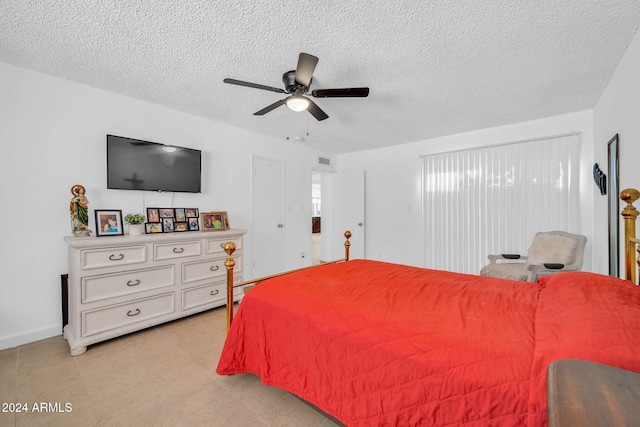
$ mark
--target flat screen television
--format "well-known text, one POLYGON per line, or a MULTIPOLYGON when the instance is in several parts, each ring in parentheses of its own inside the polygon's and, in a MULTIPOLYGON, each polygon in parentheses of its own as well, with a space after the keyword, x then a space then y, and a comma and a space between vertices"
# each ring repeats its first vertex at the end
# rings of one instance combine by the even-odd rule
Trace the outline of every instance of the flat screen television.
POLYGON ((114 189, 170 192, 178 192, 201 193, 201 151, 193 149, 139 140, 107 134, 107 189, 114 189))

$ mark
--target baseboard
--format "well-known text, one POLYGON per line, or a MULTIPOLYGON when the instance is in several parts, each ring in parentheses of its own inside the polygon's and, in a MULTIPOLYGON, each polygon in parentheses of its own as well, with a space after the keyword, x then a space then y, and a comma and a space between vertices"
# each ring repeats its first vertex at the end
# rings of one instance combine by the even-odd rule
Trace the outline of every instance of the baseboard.
POLYGON ((61 332, 62 328, 60 324, 50 326, 45 328, 37 329, 17 334, 4 337, 0 337, 0 350, 15 347, 55 336, 62 336, 61 332))

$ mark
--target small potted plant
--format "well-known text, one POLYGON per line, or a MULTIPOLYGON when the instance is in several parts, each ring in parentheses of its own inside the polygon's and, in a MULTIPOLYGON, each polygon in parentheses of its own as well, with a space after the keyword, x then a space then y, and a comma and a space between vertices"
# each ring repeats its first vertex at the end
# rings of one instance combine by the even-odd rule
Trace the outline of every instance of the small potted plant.
POLYGON ((128 213, 124 218, 125 223, 129 225, 129 235, 141 235, 143 232, 143 224, 145 220, 144 215, 140 214, 136 214, 128 213))

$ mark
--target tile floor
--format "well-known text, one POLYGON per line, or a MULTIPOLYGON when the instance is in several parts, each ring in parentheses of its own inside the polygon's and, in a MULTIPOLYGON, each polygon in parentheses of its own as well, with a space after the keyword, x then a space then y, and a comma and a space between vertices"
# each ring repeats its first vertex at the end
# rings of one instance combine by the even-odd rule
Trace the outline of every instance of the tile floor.
POLYGON ((279 389, 261 384, 260 379, 252 375, 218 376, 215 370, 225 337, 225 311, 223 307, 91 346, 83 355, 70 357, 67 343, 60 336, 0 351, 0 426, 151 426, 219 426, 223 427, 282 426, 310 426, 337 427, 336 423, 297 398, 279 389), (28 412, 3 412, 14 409, 7 405, 16 403, 27 404, 28 412), (41 403, 49 404, 50 412, 32 410, 41 403), (64 412, 67 402, 72 410, 64 412))

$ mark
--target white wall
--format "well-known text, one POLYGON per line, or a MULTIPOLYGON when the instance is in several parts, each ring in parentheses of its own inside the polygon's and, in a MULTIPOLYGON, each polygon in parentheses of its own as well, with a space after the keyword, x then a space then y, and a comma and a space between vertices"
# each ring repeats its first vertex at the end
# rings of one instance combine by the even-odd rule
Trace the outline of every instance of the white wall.
MULTIPOLYGON (((632 41, 594 109, 594 162, 598 163, 603 171, 608 174, 607 165, 607 143, 615 134, 619 134, 619 158, 620 190, 627 188, 633 188, 640 189, 640 168, 637 163, 640 158, 640 86, 639 82, 640 70, 640 32, 632 41)), ((596 257, 604 269, 608 268, 607 196, 599 196, 595 207, 596 239, 601 243, 597 248, 596 257)), ((620 271, 624 278, 623 252, 622 246, 623 231, 620 231, 621 246, 620 253, 621 264, 620 271)), ((620 201, 620 208, 624 208, 624 203, 620 201)))
POLYGON ((582 213, 581 225, 577 228, 590 239, 585 254, 584 270, 592 270, 593 224, 592 206, 595 189, 591 174, 593 140, 592 131, 592 114, 589 110, 565 115, 427 140, 400 146, 342 155, 338 157, 338 170, 365 168, 367 179, 366 201, 367 235, 366 252, 368 258, 419 266, 423 266, 422 245, 421 169, 422 163, 420 156, 436 153, 539 138, 577 132, 581 132, 581 166, 580 189, 582 213))
POLYGON ((123 213, 142 212, 143 206, 172 207, 172 192, 164 194, 106 189, 106 133, 203 150, 203 189, 201 194, 175 193, 173 206, 228 211, 232 228, 243 228, 249 231, 245 239, 245 263, 251 264, 251 164, 253 155, 283 160, 286 167, 285 269, 291 269, 310 264, 311 256, 301 260, 300 253, 311 253, 311 170, 324 170, 317 162, 318 156, 334 158, 285 141, 274 139, 152 104, 6 64, 0 63, 0 192, 3 201, 0 218, 3 230, 0 246, 0 349, 61 334, 60 275, 67 273, 67 249, 62 237, 71 233, 68 208, 73 184, 85 185, 90 203, 90 225, 93 229, 93 209, 121 209, 123 213))

